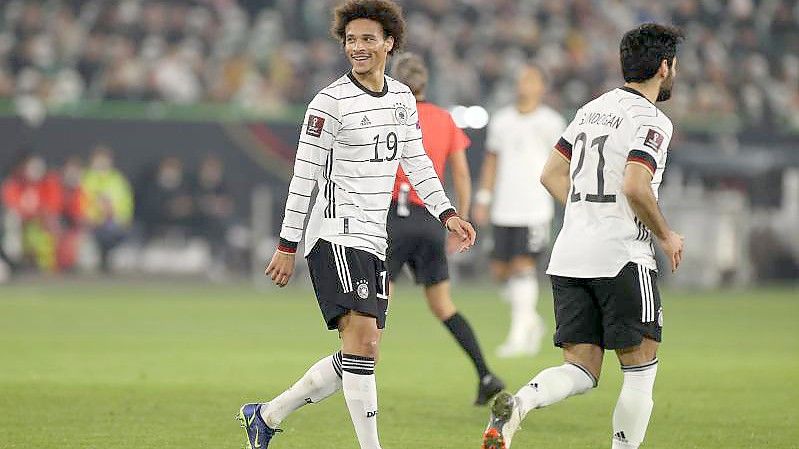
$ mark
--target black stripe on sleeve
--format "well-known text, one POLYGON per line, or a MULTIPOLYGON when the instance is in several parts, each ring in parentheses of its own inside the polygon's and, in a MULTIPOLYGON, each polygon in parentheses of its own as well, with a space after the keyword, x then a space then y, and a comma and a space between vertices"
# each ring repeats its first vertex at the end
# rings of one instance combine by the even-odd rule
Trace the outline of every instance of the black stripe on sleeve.
POLYGON ((310 107, 308 107, 308 110, 311 110, 319 112, 324 114, 331 118, 340 124, 341 122, 339 119, 330 113, 324 110, 316 108, 310 107))
POLYGON ((326 148, 319 145, 304 141, 300 140, 298 144, 302 144, 312 146, 320 149, 326 152, 328 152, 332 150, 330 148, 326 148))
POLYGON ((570 161, 572 156, 572 144, 567 141, 562 137, 561 137, 555 146, 555 149, 559 151, 566 159, 570 161))
POLYGON ((339 99, 330 94, 327 93, 322 91, 323 92, 319 92, 319 94, 324 95, 331 98, 332 99, 338 101, 339 99))
POLYGON ((440 213, 439 218, 440 222, 445 226, 448 219, 454 216, 457 216, 457 212, 454 208, 450 208, 440 213))
POLYGON ((278 249, 280 251, 288 253, 295 253, 299 242, 293 242, 281 237, 279 240, 278 249))
POLYGON ((627 161, 640 163, 644 165, 654 174, 657 168, 657 164, 653 156, 646 152, 641 150, 631 150, 628 156, 627 161))
POLYGON ((425 201, 431 196, 434 194, 441 192, 445 192, 441 189, 436 189, 438 190, 435 190, 426 195, 423 199, 423 201, 425 201))
POLYGON ((422 180, 414 185, 414 188, 416 188, 425 182, 433 179, 437 179, 439 177, 435 176, 433 176, 422 180))
POLYGON ((296 160, 299 161, 305 162, 316 166, 321 167, 324 165, 307 160, 298 157, 296 160))

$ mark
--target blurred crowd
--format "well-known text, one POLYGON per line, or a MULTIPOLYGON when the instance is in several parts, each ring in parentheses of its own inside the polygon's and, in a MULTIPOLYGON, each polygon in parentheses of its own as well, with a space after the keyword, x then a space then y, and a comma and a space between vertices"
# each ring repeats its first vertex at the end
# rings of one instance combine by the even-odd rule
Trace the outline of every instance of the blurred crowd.
MULTIPOLYGON (((479 104, 492 108, 512 100, 515 68, 532 57, 547 69, 553 84, 550 104, 568 113, 602 91, 619 84, 618 43, 622 32, 645 20, 672 23, 683 27, 689 37, 679 57, 680 93, 669 106, 672 114, 713 123, 721 119, 733 119, 748 128, 799 127, 799 2, 795 0, 677 0, 663 3, 646 0, 403 0, 409 25, 408 48, 424 55, 432 67, 431 99, 444 105, 479 104)), ((118 0, 14 0, 3 2, 0 30, 0 97, 14 98, 20 105, 35 100, 52 107, 81 100, 139 100, 189 104, 201 102, 226 102, 259 112, 279 111, 287 105, 303 104, 347 67, 338 44, 330 39, 328 29, 331 9, 339 0, 118 0)))
POLYGON ((115 248, 127 241, 140 248, 157 241, 162 247, 165 240, 202 239, 209 249, 213 263, 224 265, 227 257, 226 230, 234 221, 234 202, 226 187, 222 162, 213 155, 203 159, 195 177, 189 176, 180 159, 171 156, 163 159, 154 170, 145 170, 132 185, 128 177, 115 166, 113 150, 104 145, 96 145, 86 164, 78 156, 71 156, 60 167, 50 168, 44 158, 35 152, 22 151, 18 160, 0 186, 2 192, 0 234, 0 255, 5 262, 20 270, 34 269, 46 272, 62 272, 96 270, 109 271, 112 267, 110 256, 115 248))

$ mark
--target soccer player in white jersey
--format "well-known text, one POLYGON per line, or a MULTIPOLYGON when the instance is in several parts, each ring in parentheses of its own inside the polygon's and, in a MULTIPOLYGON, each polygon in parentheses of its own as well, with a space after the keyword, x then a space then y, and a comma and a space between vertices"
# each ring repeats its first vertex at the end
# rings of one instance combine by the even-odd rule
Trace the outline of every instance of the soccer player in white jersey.
POLYGON ((318 191, 305 233, 305 255, 318 302, 328 329, 339 331, 341 350, 318 361, 291 387, 267 403, 244 404, 239 414, 251 448, 266 448, 283 419, 303 405, 318 402, 342 389, 361 449, 380 449, 377 428, 377 390, 374 372, 380 337, 385 324, 389 298, 389 281, 385 265, 387 244, 386 221, 397 169, 401 165, 413 186, 424 200, 426 208, 451 232, 459 236, 459 250, 465 250, 474 243, 475 233, 471 225, 459 217, 450 202, 423 147, 415 99, 409 88, 384 75, 387 56, 403 47, 405 25, 401 9, 390 0, 349 0, 336 8, 331 33, 341 42, 352 70, 319 92, 309 104, 301 130, 293 177, 290 183, 279 246, 264 272, 279 286, 285 286, 293 274, 297 244, 302 236, 313 189, 318 186, 318 191))
POLYGON ((497 353, 501 358, 537 354, 545 332, 543 320, 537 312, 538 286, 536 274, 536 259, 550 244, 550 229, 554 211, 553 200, 541 184, 530 180, 539 178, 552 148, 565 129, 565 121, 561 115, 541 102, 546 88, 542 69, 530 63, 521 69, 517 81, 517 99, 515 104, 497 111, 488 127, 485 158, 483 163, 480 189, 475 198, 474 221, 484 227, 490 219, 493 229, 492 271, 495 278, 504 284, 503 295, 511 304, 510 327, 505 342, 498 348, 497 353))
POLYGON ((554 343, 563 349, 564 364, 543 370, 514 395, 504 392, 497 396, 483 440, 483 449, 508 449, 518 427, 529 411, 550 405, 571 396, 584 393, 597 386, 605 349, 615 350, 623 373, 623 385, 613 413, 612 449, 635 449, 643 442, 653 406, 652 394, 658 363, 656 353, 661 337, 663 318, 658 287, 653 237, 669 258, 672 272, 679 267, 683 249, 683 238, 669 227, 657 204, 657 192, 663 176, 673 124, 654 104, 669 99, 677 69, 676 49, 684 37, 677 28, 656 24, 644 24, 626 33, 621 40, 620 55, 624 86, 610 91, 580 108, 550 156, 541 178, 548 191, 565 206, 564 223, 555 243, 548 271, 552 279, 556 325, 554 343))

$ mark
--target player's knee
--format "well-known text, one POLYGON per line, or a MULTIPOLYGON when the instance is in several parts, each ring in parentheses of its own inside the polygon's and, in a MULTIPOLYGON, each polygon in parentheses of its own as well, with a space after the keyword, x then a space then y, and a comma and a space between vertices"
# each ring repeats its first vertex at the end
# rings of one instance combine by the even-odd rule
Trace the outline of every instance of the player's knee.
POLYGON ((507 280, 509 276, 509 271, 508 267, 506 263, 496 262, 491 265, 491 269, 492 275, 495 280, 499 282, 503 282, 507 280))
POLYGON ((629 366, 641 365, 653 361, 657 356, 658 343, 655 341, 650 339, 644 338, 641 344, 633 347, 621 349, 616 351, 619 360, 622 365, 629 366))
POLYGON ((510 269, 511 275, 521 275, 529 273, 534 271, 536 266, 535 261, 532 257, 522 256, 513 259, 510 264, 510 269))
POLYGON ((357 336, 352 347, 353 351, 357 355, 374 358, 376 358, 378 354, 378 349, 379 347, 377 335, 372 335, 369 333, 357 336))

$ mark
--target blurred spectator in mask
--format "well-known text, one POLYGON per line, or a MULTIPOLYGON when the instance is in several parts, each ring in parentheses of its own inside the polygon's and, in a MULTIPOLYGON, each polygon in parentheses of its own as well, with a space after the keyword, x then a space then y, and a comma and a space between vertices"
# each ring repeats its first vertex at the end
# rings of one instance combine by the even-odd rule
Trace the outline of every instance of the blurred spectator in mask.
POLYGON ((99 247, 101 259, 101 267, 103 271, 108 271, 108 256, 111 250, 123 240, 129 233, 133 214, 134 200, 130 185, 126 177, 114 167, 113 152, 107 147, 99 144, 94 150, 91 157, 89 167, 83 178, 83 188, 87 197, 87 221, 99 247))
POLYGON ((63 204, 63 194, 58 175, 48 171, 44 159, 38 155, 29 155, 22 158, 9 178, 2 183, 2 199, 7 215, 6 219, 7 231, 16 232, 20 245, 21 252, 18 256, 23 264, 30 262, 40 269, 51 272, 58 271, 56 252, 60 231, 60 215, 63 204))
POLYGON ((208 241, 216 264, 222 264, 225 256, 225 242, 226 230, 231 221, 234 210, 234 202, 225 184, 224 173, 224 166, 221 160, 210 154, 202 161, 194 188, 194 194, 196 209, 196 215, 195 224, 197 232, 208 241))
POLYGON ((141 192, 142 208, 140 216, 145 226, 148 237, 162 236, 176 232, 185 235, 191 224, 195 209, 190 187, 186 178, 181 160, 175 157, 166 157, 160 163, 154 179, 149 179, 141 183, 141 192))
POLYGON ((71 156, 66 161, 61 171, 61 180, 63 188, 63 202, 62 215, 63 233, 58 246, 58 265, 65 269, 73 268, 77 262, 80 245, 86 230, 88 206, 88 198, 83 185, 84 168, 81 159, 76 156, 71 156))

